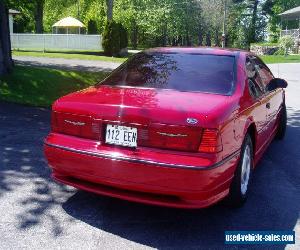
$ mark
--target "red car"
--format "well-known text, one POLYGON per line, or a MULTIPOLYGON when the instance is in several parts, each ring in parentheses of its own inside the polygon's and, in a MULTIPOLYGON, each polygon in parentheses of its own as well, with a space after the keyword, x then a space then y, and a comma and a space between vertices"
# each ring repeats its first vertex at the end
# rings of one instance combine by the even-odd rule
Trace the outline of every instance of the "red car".
POLYGON ((52 171, 53 178, 59 182, 95 193, 142 203, 182 208, 200 208, 209 206, 226 197, 235 205, 242 205, 246 198, 253 169, 274 137, 282 139, 285 133, 287 119, 284 88, 288 86, 286 81, 274 77, 268 67, 257 57, 249 52, 214 48, 159 48, 144 51, 135 55, 110 74, 106 79, 92 87, 70 94, 59 99, 53 104, 51 131, 45 141, 45 154, 52 171))

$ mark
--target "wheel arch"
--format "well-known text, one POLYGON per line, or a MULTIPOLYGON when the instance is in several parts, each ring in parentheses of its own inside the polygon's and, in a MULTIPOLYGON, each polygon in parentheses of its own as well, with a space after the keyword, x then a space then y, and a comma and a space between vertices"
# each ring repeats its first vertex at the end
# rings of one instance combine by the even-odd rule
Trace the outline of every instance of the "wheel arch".
POLYGON ((252 123, 249 123, 248 128, 247 126, 246 134, 248 133, 250 135, 252 142, 253 148, 253 152, 255 156, 256 148, 257 132, 256 126, 254 122, 250 122, 252 123))

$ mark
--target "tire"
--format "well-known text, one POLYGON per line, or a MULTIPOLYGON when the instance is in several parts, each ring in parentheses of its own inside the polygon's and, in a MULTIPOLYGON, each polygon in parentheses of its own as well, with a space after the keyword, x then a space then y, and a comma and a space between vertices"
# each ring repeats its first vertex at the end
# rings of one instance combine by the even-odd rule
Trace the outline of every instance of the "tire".
POLYGON ((252 140, 249 134, 246 134, 244 141, 242 145, 240 159, 238 165, 236 169, 232 183, 231 183, 229 195, 227 200, 228 205, 235 207, 241 207, 247 199, 249 186, 252 175, 253 167, 253 145, 252 140))
POLYGON ((279 121, 278 129, 277 130, 276 139, 281 140, 283 140, 285 136, 287 123, 287 113, 285 104, 283 104, 280 114, 279 121))

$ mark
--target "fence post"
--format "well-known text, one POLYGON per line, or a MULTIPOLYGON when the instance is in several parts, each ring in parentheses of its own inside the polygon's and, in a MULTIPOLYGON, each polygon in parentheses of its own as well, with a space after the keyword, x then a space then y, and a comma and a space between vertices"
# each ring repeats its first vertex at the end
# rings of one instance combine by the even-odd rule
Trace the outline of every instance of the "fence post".
POLYGON ((43 53, 45 53, 45 34, 41 34, 43 35, 43 53))

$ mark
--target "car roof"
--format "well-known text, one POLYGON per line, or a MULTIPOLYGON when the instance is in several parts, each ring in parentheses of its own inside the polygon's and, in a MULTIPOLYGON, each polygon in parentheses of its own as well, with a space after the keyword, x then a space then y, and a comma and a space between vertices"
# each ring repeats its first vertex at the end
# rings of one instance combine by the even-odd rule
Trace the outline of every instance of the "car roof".
POLYGON ((154 52, 161 53, 174 53, 193 54, 205 54, 218 55, 222 55, 237 56, 242 53, 245 54, 251 54, 247 51, 238 49, 230 48, 210 47, 157 47, 159 48, 154 48, 145 50, 145 52, 152 53, 156 53, 154 52))

